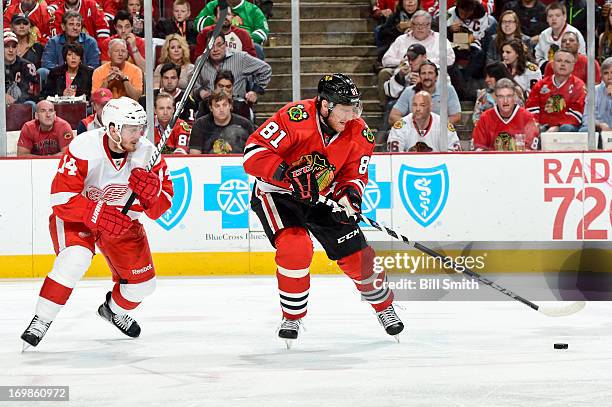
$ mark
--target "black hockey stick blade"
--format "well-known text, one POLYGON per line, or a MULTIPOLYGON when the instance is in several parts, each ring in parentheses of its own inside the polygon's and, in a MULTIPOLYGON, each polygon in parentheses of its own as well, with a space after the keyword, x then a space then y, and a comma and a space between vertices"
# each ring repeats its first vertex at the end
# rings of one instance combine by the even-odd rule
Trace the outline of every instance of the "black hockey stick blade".
MULTIPOLYGON (((219 0, 219 17, 213 30, 212 35, 203 54, 197 59, 193 74, 190 79, 180 100, 177 104, 173 115, 157 145, 156 148, 147 165, 146 170, 150 171, 158 160, 162 150, 166 144, 172 130, 182 112, 187 100, 193 90, 196 82, 205 63, 208 59, 212 48, 221 30, 224 21, 228 12, 228 5, 227 0, 219 0)), ((127 213, 136 199, 136 194, 132 192, 122 210, 123 215, 127 213)))
MULTIPOLYGON (((522 297, 510 290, 484 277, 478 273, 462 265, 459 269, 451 257, 445 256, 417 242, 413 242, 405 236, 394 231, 365 216, 359 214, 360 219, 371 226, 408 245, 430 256, 443 260, 445 264, 450 264, 455 271, 469 276, 474 279, 531 308, 547 316, 556 317, 571 315, 578 312, 583 309, 585 305, 585 301, 576 301, 563 306, 540 306, 522 297)), ((319 194, 319 203, 322 203, 332 208, 342 208, 342 206, 335 201, 319 194)))

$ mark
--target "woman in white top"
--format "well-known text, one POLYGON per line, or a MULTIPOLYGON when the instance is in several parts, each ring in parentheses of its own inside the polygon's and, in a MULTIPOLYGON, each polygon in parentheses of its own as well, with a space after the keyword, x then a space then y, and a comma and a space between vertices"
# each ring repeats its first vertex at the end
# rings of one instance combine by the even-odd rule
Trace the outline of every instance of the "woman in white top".
POLYGON ((519 39, 512 39, 503 43, 501 48, 502 56, 502 61, 505 65, 513 79, 524 91, 526 95, 528 95, 533 85, 543 78, 538 66, 528 61, 527 60, 524 44, 519 39))
POLYGON ((167 36, 163 45, 158 63, 159 63, 154 72, 153 81, 153 87, 156 89, 160 88, 161 75, 160 73, 162 65, 166 63, 173 63, 181 68, 181 73, 179 79, 179 88, 185 89, 189 81, 189 79, 193 74, 195 66, 191 63, 189 47, 185 38, 180 35, 175 33, 167 36))

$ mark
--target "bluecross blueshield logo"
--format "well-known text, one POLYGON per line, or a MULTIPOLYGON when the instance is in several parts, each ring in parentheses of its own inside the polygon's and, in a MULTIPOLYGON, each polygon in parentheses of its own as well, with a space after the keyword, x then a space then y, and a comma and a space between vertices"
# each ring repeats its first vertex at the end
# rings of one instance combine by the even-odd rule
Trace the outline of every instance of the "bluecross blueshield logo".
POLYGON ((204 211, 222 211, 222 229, 235 228, 249 228, 249 222, 248 217, 250 189, 248 178, 242 166, 221 166, 221 184, 204 184, 204 211))
MULTIPOLYGON (((377 180, 376 168, 376 164, 372 164, 368 166, 369 181, 362 196, 362 214, 376 221, 376 216, 377 210, 382 209, 391 209, 391 182, 388 182, 377 180)), ((368 224, 362 222, 364 226, 368 224)))
POLYGON ((169 179, 172 181, 174 193, 171 207, 159 218, 156 221, 160 226, 166 230, 170 230, 176 226, 182 219, 186 213, 191 201, 192 191, 192 180, 189 168, 185 167, 178 170, 170 171, 169 179))
POLYGON ((399 172, 399 189, 402 202, 405 208, 412 218, 423 227, 427 227, 439 217, 446 203, 449 189, 449 176, 447 168, 445 164, 436 167, 426 168, 418 168, 402 165, 399 172))

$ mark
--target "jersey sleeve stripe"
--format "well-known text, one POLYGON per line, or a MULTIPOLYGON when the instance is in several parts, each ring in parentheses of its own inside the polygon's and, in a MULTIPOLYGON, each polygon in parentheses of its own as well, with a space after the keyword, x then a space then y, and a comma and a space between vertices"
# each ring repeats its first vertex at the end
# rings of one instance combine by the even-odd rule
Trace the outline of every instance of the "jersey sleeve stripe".
POLYGON ((51 206, 54 206, 66 204, 70 199, 79 194, 72 192, 56 192, 58 193, 53 193, 50 198, 51 206))
POLYGON ((243 157, 243 163, 245 162, 258 153, 265 152, 267 149, 265 147, 257 145, 252 145, 252 147, 248 147, 248 145, 245 149, 245 153, 243 157))
POLYGON ((579 112, 572 109, 567 109, 569 110, 565 113, 567 114, 574 117, 580 124, 582 121, 582 114, 579 112))

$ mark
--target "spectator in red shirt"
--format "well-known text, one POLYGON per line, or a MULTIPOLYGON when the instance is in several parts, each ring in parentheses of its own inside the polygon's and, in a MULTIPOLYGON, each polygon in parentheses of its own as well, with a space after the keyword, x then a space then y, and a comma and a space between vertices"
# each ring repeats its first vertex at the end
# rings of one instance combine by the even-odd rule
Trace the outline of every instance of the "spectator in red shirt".
POLYGON ((21 130, 18 144, 17 155, 22 157, 27 156, 48 156, 52 155, 59 156, 63 154, 66 150, 73 137, 72 130, 70 124, 64 120, 56 116, 53 103, 44 100, 38 102, 34 120, 26 122, 21 130))
MULTIPOLYGON (((588 60, 586 55, 579 53, 579 49, 580 43, 577 34, 574 32, 568 31, 563 34, 561 41, 561 47, 571 52, 574 56, 576 60, 572 74, 582 80, 586 85, 587 81, 587 74, 588 60)), ((600 66, 597 60, 594 60, 595 70, 595 85, 601 82, 601 75, 600 66)), ((548 63, 545 69, 544 76, 549 76, 553 74, 553 67, 548 63)))
POLYGON ((19 14, 25 15, 29 20, 34 29, 39 39, 40 43, 44 46, 51 36, 52 17, 47 10, 47 3, 43 0, 20 0, 10 4, 6 9, 4 13, 4 29, 5 31, 10 29, 10 24, 14 15, 19 14))
POLYGON ((128 12, 124 10, 119 10, 116 15, 113 21, 113 25, 116 33, 108 39, 103 42, 100 50, 102 62, 110 61, 108 50, 109 41, 115 38, 120 38, 126 41, 129 56, 127 61, 137 66, 144 72, 146 68, 145 55, 145 46, 144 39, 137 36, 132 32, 133 28, 133 16, 128 12))

